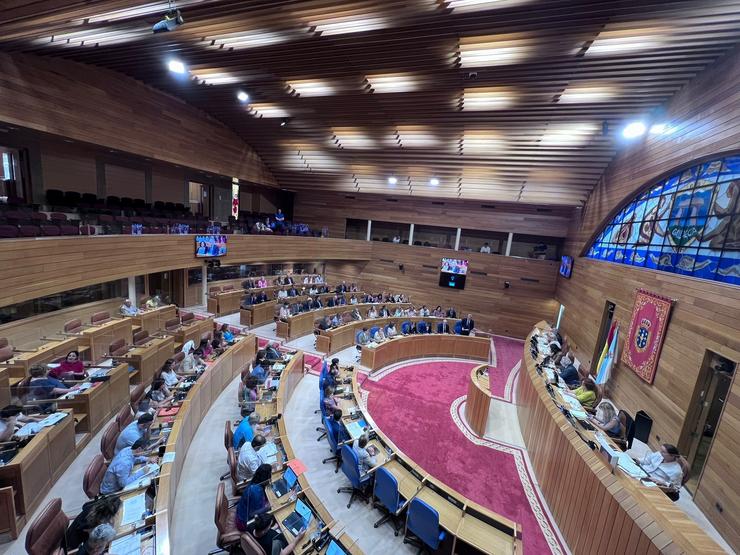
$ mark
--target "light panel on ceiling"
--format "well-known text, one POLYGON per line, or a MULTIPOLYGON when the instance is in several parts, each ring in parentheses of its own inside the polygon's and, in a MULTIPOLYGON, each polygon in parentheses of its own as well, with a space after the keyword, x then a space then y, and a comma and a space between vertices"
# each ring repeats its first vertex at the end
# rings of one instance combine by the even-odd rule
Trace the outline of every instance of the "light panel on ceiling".
POLYGON ((248 110, 253 116, 263 118, 284 118, 289 117, 289 113, 284 109, 273 103, 253 103, 248 106, 248 110))
POLYGON ((467 88, 463 90, 462 105, 462 109, 468 111, 478 111, 497 110, 509 108, 515 102, 515 95, 511 90, 500 87, 479 87, 477 88, 467 88))
POLYGON ((308 97, 319 96, 328 96, 336 93, 335 87, 326 81, 310 79, 306 79, 304 80, 293 80, 287 83, 288 86, 291 92, 300 96, 308 97))
MULTIPOLYGON (((152 2, 142 5, 134 7, 108 11, 97 15, 92 16, 86 19, 90 23, 109 21, 115 21, 140 17, 155 14, 161 15, 168 11, 170 7, 168 1, 160 1, 158 2, 152 2)), ((201 3, 205 0, 177 0, 177 8, 181 8, 201 3)))
POLYGON ((431 148, 439 145, 440 141, 429 126, 404 125, 396 127, 396 133, 400 146, 407 148, 431 148))
POLYGON ((396 93, 411 92, 419 89, 420 83, 419 78, 411 73, 402 73, 391 73, 367 75, 366 80, 374 93, 396 93))
POLYGON ((507 35, 488 35, 490 36, 466 37, 459 38, 459 46, 460 66, 464 68, 484 67, 514 64, 522 62, 535 51, 530 40, 512 38, 507 35))
POLYGON ((620 54, 629 53, 652 49, 660 46, 667 39, 667 33, 665 29, 661 28, 644 28, 642 29, 632 29, 606 30, 600 33, 586 51, 585 55, 590 56, 620 54))
POLYGON ((334 17, 328 17, 324 19, 309 21, 309 25, 315 28, 315 31, 323 36, 339 35, 346 34, 364 32, 382 29, 390 25, 388 20, 385 16, 368 14, 357 17, 352 16, 334 17))
POLYGON ((243 79, 230 73, 214 69, 201 69, 191 68, 191 73, 194 78, 206 85, 219 85, 241 83, 243 79))
POLYGON ((337 127, 332 129, 333 141, 339 148, 350 149, 372 149, 377 148, 377 141, 360 129, 353 127, 337 127))
POLYGON ((465 130, 460 143, 460 149, 463 155, 471 155, 496 154, 505 149, 506 142, 502 135, 496 131, 480 130, 465 130))
POLYGON ((208 42, 207 46, 218 48, 225 48, 244 49, 264 47, 285 42, 289 39, 289 35, 279 32, 260 29, 256 29, 245 33, 233 33, 205 37, 204 42, 208 42))
POLYGON ((593 122, 581 122, 577 123, 557 123, 549 125, 543 134, 539 142, 539 146, 561 146, 565 147, 580 146, 588 142, 595 134, 600 129, 599 125, 593 122))
POLYGON ((607 85, 598 85, 575 85, 567 87, 564 92, 560 95, 558 102, 562 104, 593 103, 606 101, 612 99, 617 95, 617 91, 616 87, 607 85))
POLYGON ((500 8, 504 8, 527 3, 533 0, 447 0, 447 7, 457 13, 461 13, 488 10, 500 8))

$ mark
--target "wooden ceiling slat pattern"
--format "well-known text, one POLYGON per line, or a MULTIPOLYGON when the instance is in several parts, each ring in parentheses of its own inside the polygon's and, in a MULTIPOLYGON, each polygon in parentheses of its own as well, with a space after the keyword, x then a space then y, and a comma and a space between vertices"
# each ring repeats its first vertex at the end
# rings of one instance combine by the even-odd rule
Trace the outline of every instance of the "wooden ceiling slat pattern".
POLYGON ((651 114, 702 70, 735 47, 740 37, 740 0, 619 0, 503 0, 486 2, 459 0, 182 0, 176 3, 186 22, 173 32, 153 35, 150 28, 167 10, 167 2, 124 0, 13 0, 5 3, 0 25, 0 49, 64 57, 117 70, 177 96, 219 118, 257 150, 283 188, 346 191, 569 205, 582 204, 619 148, 619 129, 627 120, 651 114), (166 60, 177 57, 188 66, 189 75, 179 80, 166 70, 166 60), (235 96, 240 90, 249 94, 249 101, 241 104, 235 96))

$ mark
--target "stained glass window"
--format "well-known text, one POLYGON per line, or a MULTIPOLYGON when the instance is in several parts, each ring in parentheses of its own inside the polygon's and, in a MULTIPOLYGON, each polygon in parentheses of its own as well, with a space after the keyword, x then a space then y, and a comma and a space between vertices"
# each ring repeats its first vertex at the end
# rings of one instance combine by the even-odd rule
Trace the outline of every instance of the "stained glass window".
POLYGON ((607 224, 592 244, 586 257, 740 285, 740 159, 740 154, 708 162, 685 169, 651 186, 625 205, 613 220, 607 224))

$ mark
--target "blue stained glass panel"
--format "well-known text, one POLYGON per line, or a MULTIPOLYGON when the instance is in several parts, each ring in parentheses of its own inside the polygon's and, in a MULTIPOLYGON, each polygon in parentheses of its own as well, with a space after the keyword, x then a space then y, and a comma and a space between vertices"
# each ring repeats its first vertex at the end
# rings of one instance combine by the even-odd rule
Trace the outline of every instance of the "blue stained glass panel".
POLYGON ((740 251, 724 252, 720 260, 716 275, 716 280, 737 285, 740 285, 740 251))

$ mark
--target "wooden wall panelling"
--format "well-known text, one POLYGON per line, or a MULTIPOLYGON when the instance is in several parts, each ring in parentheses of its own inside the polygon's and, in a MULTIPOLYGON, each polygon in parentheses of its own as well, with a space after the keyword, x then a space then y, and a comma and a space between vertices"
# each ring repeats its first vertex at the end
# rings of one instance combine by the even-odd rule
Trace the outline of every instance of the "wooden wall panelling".
POLYGON ((308 223, 313 228, 318 229, 327 226, 332 237, 345 237, 346 219, 355 219, 419 224, 455 228, 460 227, 490 231, 510 232, 557 237, 566 237, 574 209, 558 207, 536 207, 524 205, 462 201, 453 199, 395 198, 390 203, 384 195, 358 194, 350 195, 313 191, 296 193, 294 208, 296 220, 308 223), (483 209, 483 205, 496 207, 483 209))
MULTIPOLYGON (((616 303, 616 319, 622 324, 622 343, 628 328, 635 288, 642 287, 676 299, 653 386, 648 385, 620 363, 614 369, 608 392, 617 404, 631 412, 646 410, 654 420, 650 443, 654 448, 660 442, 678 442, 705 351, 711 350, 740 363, 740 287, 578 257, 590 240, 623 204, 643 187, 653 183, 679 166, 740 148, 740 55, 735 52, 701 75, 675 96, 668 106, 666 120, 677 129, 670 135, 661 137, 648 136, 619 155, 608 168, 586 205, 581 218, 574 220, 565 249, 575 257, 572 280, 559 278, 556 298, 566 306, 561 328, 572 340, 580 359, 591 364, 605 299, 616 303)), ((740 382, 734 380, 694 500, 734 549, 740 550, 740 487, 735 462, 740 454, 740 382)))
POLYGON ((526 336, 533 322, 544 318, 553 319, 558 309, 554 297, 558 266, 556 262, 473 253, 463 253, 470 262, 466 288, 461 291, 438 286, 441 257, 463 256, 461 253, 445 249, 419 247, 372 242, 365 242, 372 245, 372 260, 368 262, 328 262, 326 268, 327 282, 336 283, 344 280, 357 283, 360 289, 368 292, 389 291, 408 293, 414 305, 426 304, 431 310, 438 305, 445 307, 456 306, 459 318, 469 312, 473 314, 476 326, 485 331, 522 338, 526 336), (504 281, 510 281, 511 288, 504 288, 504 281), (403 264, 404 270, 399 270, 399 264, 403 264))
MULTIPOLYGON (((201 262, 194 257, 194 239, 192 235, 146 235, 137 237, 125 236, 104 236, 3 240, 0 246, 0 277, 4 286, 0 292, 0 306, 6 305, 84 286, 132 276, 195 266, 201 262)), ((368 260, 371 256, 371 244, 366 242, 335 239, 277 236, 250 236, 232 235, 229 240, 228 254, 220 259, 223 264, 315 261, 319 258, 326 260, 368 260)))
POLYGON ((267 185, 276 185, 275 179, 253 149, 223 125, 182 101, 155 90, 120 73, 60 59, 47 59, 32 55, 0 54, 0 121, 169 162, 267 185))

